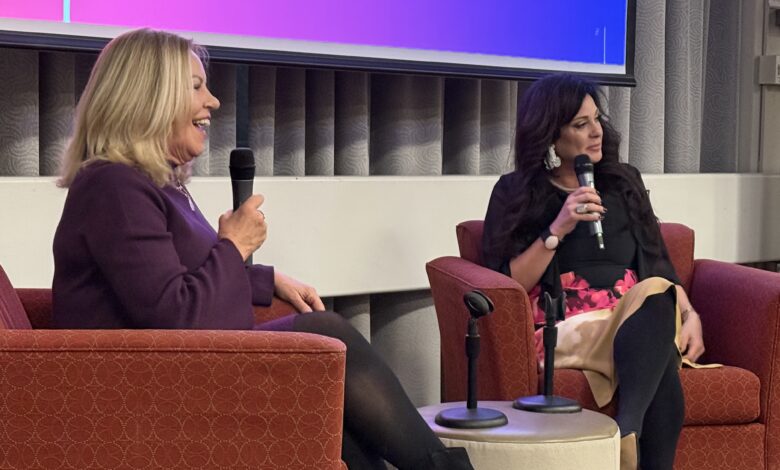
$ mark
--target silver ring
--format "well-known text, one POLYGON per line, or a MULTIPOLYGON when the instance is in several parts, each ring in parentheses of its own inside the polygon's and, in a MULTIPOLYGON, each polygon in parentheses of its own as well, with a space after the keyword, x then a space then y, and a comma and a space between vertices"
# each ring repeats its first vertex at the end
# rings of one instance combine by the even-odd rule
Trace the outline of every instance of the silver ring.
POLYGON ((264 221, 266 217, 264 213, 261 209, 257 209, 257 212, 261 214, 261 216, 262 214, 264 221))
POLYGON ((575 208, 575 212, 578 214, 585 214, 588 212, 587 209, 587 203, 583 203, 585 204, 580 204, 575 208))

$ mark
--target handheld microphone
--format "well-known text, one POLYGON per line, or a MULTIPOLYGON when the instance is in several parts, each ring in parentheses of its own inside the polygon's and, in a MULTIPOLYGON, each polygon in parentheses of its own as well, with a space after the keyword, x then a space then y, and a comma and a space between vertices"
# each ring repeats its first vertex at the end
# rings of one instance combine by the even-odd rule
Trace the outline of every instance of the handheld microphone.
POLYGON ((254 177, 255 175, 255 164, 252 150, 248 148, 235 148, 230 152, 229 168, 231 180, 233 201, 233 211, 237 210, 240 205, 248 198, 252 195, 254 177))
MULTIPOLYGON (((587 186, 595 189, 593 164, 590 160, 589 156, 585 154, 582 154, 575 157, 574 163, 575 171, 580 186, 587 186)), ((595 235, 600 249, 605 249, 602 226, 600 220, 588 222, 591 235, 595 235)))
MULTIPOLYGON (((253 153, 251 149, 239 147, 230 152, 229 168, 231 179, 233 211, 237 210, 242 203, 252 195, 255 170, 255 166, 253 153)), ((246 261, 247 266, 252 264, 252 255, 246 261)))

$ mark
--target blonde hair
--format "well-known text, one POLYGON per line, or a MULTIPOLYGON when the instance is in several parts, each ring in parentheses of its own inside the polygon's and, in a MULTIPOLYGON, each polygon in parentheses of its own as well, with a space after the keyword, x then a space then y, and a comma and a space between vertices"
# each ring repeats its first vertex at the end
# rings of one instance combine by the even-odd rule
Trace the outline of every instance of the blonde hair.
POLYGON ((83 166, 99 160, 121 163, 138 168, 146 173, 159 187, 171 181, 173 171, 168 159, 169 153, 168 142, 176 124, 189 120, 192 86, 190 52, 205 59, 205 50, 186 39, 170 33, 148 29, 137 29, 123 34, 110 41, 98 57, 76 109, 73 138, 62 159, 59 186, 68 187, 83 166))

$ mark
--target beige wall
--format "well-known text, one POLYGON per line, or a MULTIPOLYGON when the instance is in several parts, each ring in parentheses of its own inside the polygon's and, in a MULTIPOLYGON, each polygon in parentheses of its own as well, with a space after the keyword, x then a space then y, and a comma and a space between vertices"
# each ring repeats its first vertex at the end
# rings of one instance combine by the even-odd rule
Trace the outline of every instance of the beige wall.
MULTIPOLYGON (((265 195, 264 211, 269 219, 269 239, 254 257, 254 262, 275 265, 289 274, 315 285, 323 296, 338 296, 420 290, 429 288, 424 266, 428 260, 445 255, 458 255, 454 227, 459 221, 483 218, 489 195, 497 178, 492 176, 387 177, 288 177, 256 178, 254 188, 265 195)), ((780 175, 732 174, 682 174, 644 175, 656 213, 663 221, 685 223, 696 231, 696 257, 727 261, 748 262, 780 259, 780 218, 771 215, 780 213, 780 175)), ((0 227, 11 227, 0 240, 0 262, 15 285, 21 287, 44 287, 50 285, 53 272, 51 245, 66 193, 54 185, 53 178, 0 178, 0 227)), ((189 186, 206 217, 214 224, 230 202, 230 183, 226 177, 195 178, 189 186)))

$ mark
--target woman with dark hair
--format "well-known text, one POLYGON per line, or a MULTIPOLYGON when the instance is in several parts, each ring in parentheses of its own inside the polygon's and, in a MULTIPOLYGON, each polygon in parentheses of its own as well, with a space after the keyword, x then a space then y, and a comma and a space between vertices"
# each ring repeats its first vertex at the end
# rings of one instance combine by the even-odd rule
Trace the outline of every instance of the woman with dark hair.
POLYGON ((385 469, 384 458, 400 469, 473 469, 464 448, 445 448, 415 409, 394 374, 360 334, 338 314, 327 312, 315 290, 266 265, 245 266, 245 260, 266 241, 266 219, 259 207, 264 199, 259 195, 251 196, 241 207, 220 217, 217 231, 212 228, 185 187, 191 162, 204 151, 212 112, 220 103, 209 91, 203 60, 206 51, 186 39, 166 32, 141 29, 122 34, 110 42, 100 54, 78 104, 74 127, 74 136, 63 159, 61 185, 70 188, 54 239, 53 307, 55 324, 60 328, 247 329, 307 332, 339 338, 346 346, 343 459, 351 469, 385 469), (269 305, 274 294, 294 305, 301 312, 255 326, 251 304, 269 305))
MULTIPOLYGON (((518 104, 515 171, 500 177, 492 193, 484 224, 483 247, 486 265, 512 277, 530 293, 536 323, 544 323, 544 313, 537 301, 543 293, 565 298, 565 320, 559 323, 555 367, 583 369, 598 406, 609 404, 616 392, 619 397, 616 419, 621 433, 621 468, 638 468, 640 455, 642 469, 671 469, 683 420, 684 402, 678 374, 681 358, 693 362, 704 352, 700 321, 681 286, 671 264, 648 195, 638 170, 618 160, 619 136, 601 112, 600 94, 595 84, 570 74, 554 74, 532 84, 518 104), (595 189, 579 186, 573 160, 580 155, 587 155, 594 168, 595 189), (590 221, 602 221, 604 245, 601 249, 588 226, 590 221)), ((537 333, 537 351, 543 352, 537 333)))

